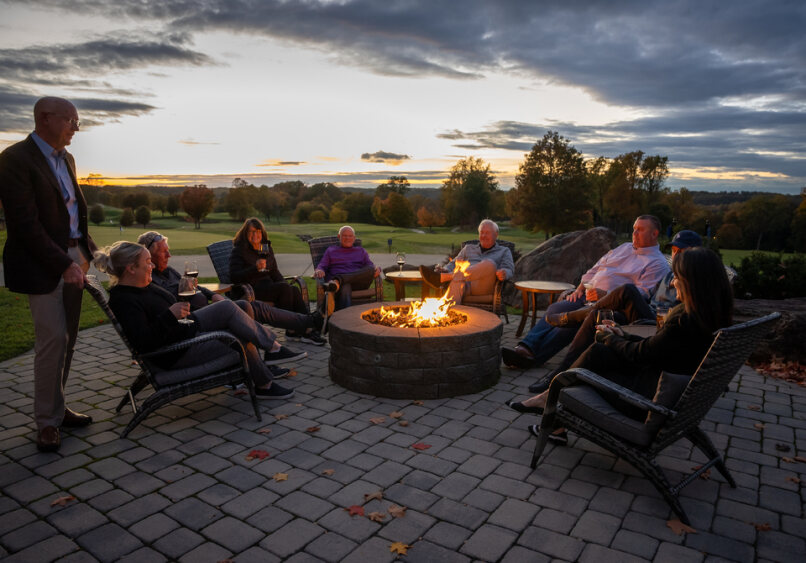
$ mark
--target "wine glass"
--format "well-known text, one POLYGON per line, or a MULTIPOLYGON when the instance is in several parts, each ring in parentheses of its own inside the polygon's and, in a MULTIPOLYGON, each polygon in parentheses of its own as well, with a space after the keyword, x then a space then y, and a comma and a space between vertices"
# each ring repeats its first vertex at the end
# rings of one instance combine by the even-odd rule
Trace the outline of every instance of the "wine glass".
POLYGON ((599 309, 597 312, 597 325, 608 326, 615 326, 614 314, 612 310, 608 309, 599 309))
POLYGON ((406 261, 406 257, 404 252, 398 252, 396 255, 396 261, 399 267, 399 271, 402 272, 403 265, 404 265, 406 261))
MULTIPOLYGON (((178 299, 181 301, 189 302, 197 292, 196 287, 196 278, 186 275, 181 277, 178 288, 178 299)), ((178 320, 179 324, 194 324, 194 320, 186 317, 178 320)))
MULTIPOLYGON (((260 249, 258 253, 258 258, 263 260, 267 260, 269 256, 269 246, 268 242, 264 242, 260 244, 260 249)), ((262 272, 268 271, 268 267, 265 267, 258 270, 262 272)))

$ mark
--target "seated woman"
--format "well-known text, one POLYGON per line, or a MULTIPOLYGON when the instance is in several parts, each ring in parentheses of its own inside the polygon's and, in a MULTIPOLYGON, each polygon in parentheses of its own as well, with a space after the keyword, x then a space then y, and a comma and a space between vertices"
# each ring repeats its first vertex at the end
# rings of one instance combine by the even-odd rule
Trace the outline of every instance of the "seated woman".
MULTIPOLYGON (((733 299, 731 286, 720 258, 708 248, 698 247, 677 254, 673 260, 674 283, 680 303, 670 311, 663 326, 654 336, 643 338, 625 333, 617 326, 597 326, 596 341, 570 366, 588 369, 650 399, 654 396, 661 371, 692 376, 713 342, 716 331, 732 324, 733 299)), ((507 405, 519 412, 542 413, 548 392, 544 392, 522 402, 507 401, 507 405)), ((550 440, 556 443, 567 443, 564 431, 551 436, 550 440)), ((530 429, 535 435, 538 429, 534 424, 530 429)))
MULTIPOLYGON (((288 283, 280 272, 264 224, 258 219, 253 217, 246 220, 233 239, 233 250, 230 256, 230 276, 233 283, 250 285, 253 289, 257 300, 271 302, 278 308, 305 314, 310 313, 298 288, 288 283), (261 247, 266 244, 265 252, 261 247)), ((287 331, 287 337, 299 339, 303 342, 320 345, 325 341, 316 333, 307 334, 287 331)))
MULTIPOLYGON (((201 333, 224 329, 239 338, 244 345, 250 375, 255 385, 257 398, 272 399, 284 399, 292 397, 294 392, 273 382, 267 366, 303 358, 308 354, 294 352, 279 344, 270 330, 252 319, 231 300, 218 301, 191 313, 189 302, 179 302, 167 291, 151 282, 152 264, 149 251, 141 245, 124 241, 120 241, 95 254, 94 265, 111 277, 109 306, 117 317, 127 337, 138 351, 146 353, 167 345, 191 338, 201 333), (188 316, 195 322, 185 325, 177 321, 188 316), (261 359, 257 348, 265 349, 265 358, 261 359)), ((160 356, 153 363, 164 369, 177 369, 199 365, 216 358, 230 350, 224 343, 214 341, 197 344, 186 350, 160 356)))

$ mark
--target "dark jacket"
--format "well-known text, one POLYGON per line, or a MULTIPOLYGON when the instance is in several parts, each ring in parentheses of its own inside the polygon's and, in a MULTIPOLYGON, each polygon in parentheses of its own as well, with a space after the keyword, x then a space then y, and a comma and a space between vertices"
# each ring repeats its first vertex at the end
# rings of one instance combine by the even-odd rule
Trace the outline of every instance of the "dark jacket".
POLYGON ((267 264, 267 271, 262 272, 257 269, 255 264, 259 257, 259 252, 255 250, 250 244, 246 243, 233 245, 233 250, 230 256, 230 277, 233 283, 246 283, 254 286, 259 282, 263 280, 269 280, 275 283, 283 282, 284 278, 279 271, 270 241, 268 241, 269 247, 268 256, 266 260, 267 264))
MULTIPOLYGON (((167 291, 153 283, 143 288, 124 285, 117 285, 111 288, 110 293, 109 305, 123 328, 124 332, 134 348, 141 353, 146 353, 167 345, 191 338, 197 334, 197 323, 189 324, 180 323, 169 309, 177 300, 167 291)), ((178 351, 158 358, 153 362, 162 368, 168 368, 181 358, 185 351, 178 351)))
MULTIPOLYGON (((67 253, 70 234, 69 216, 58 181, 33 138, 29 135, 26 139, 9 147, 0 154, 0 196, 5 212, 8 235, 3 254, 5 284, 11 291, 29 294, 44 294, 53 291, 58 284, 64 271, 69 267, 72 261, 67 253)), ((88 259, 92 259, 92 253, 97 249, 88 232, 86 201, 76 181, 75 163, 71 154, 67 153, 66 159, 75 190, 79 215, 79 229, 83 236, 79 244, 88 259)))

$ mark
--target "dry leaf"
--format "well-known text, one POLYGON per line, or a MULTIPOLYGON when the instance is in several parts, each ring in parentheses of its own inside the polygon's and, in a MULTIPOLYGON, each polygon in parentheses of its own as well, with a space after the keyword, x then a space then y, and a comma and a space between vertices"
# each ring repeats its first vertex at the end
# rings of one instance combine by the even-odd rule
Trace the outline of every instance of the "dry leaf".
POLYGON ((390 414, 389 416, 394 419, 398 419, 402 417, 404 413, 401 411, 395 411, 391 413, 390 414))
POLYGON ((286 473, 275 473, 272 478, 276 482, 287 481, 288 479, 288 474, 286 473))
POLYGON ((697 531, 683 523, 678 519, 670 520, 666 522, 667 527, 669 527, 675 534, 679 536, 684 533, 697 533, 697 531))
POLYGON ((286 377, 290 378, 295 377, 299 374, 298 373, 295 369, 291 369, 287 375, 286 373, 286 377))
POLYGON ((760 411, 760 408, 762 408, 758 405, 749 405, 747 406, 748 410, 756 411, 760 411))
POLYGON ((794 459, 799 462, 804 463, 806 463, 806 457, 800 456, 796 456, 794 459))
POLYGON ((249 394, 247 390, 243 388, 238 388, 240 389, 236 389, 232 394, 236 396, 249 394))
POLYGON ((386 515, 382 513, 378 512, 371 512, 367 517, 372 521, 378 522, 382 522, 385 519, 386 515))
MULTIPOLYGON (((699 475, 699 478, 706 480, 710 480, 711 472, 710 468, 699 475)), ((703 467, 700 465, 690 468, 694 471, 700 470, 703 467)))
POLYGON ((401 518, 405 515, 407 508, 393 504, 387 509, 390 515, 396 518, 401 518))
POLYGON ((344 510, 348 511, 350 516, 358 515, 360 516, 364 516, 364 510, 363 506, 357 505, 352 505, 344 510))
POLYGON ((73 495, 66 495, 68 496, 63 496, 56 499, 51 503, 51 507, 58 505, 61 506, 66 506, 70 502, 77 500, 73 495))
POLYGON ((796 484, 798 484, 802 481, 797 477, 791 476, 787 476, 785 480, 796 484))
POLYGON ((385 422, 385 417, 373 417, 375 418, 370 418, 370 422, 373 424, 383 424, 381 423, 385 422))
POLYGON ((311 433, 317 432, 321 429, 320 428, 319 426, 311 426, 313 427, 308 427, 306 430, 306 432, 311 433))
POLYGON ((286 414, 278 414, 276 415, 275 416, 276 420, 283 420, 288 418, 288 415, 286 414))
POLYGON ((399 555, 407 555, 407 549, 411 547, 410 545, 407 545, 401 542, 395 542, 389 546, 390 552, 395 553, 399 555))
POLYGON ((765 523, 761 524, 757 523, 752 523, 756 530, 761 531, 770 531, 771 527, 769 523, 765 523))
POLYGON ((336 472, 335 471, 334 469, 326 469, 322 471, 323 476, 324 475, 330 476, 332 475, 336 472))
POLYGON ((761 423, 756 423, 753 425, 756 429, 761 430, 765 428, 765 424, 761 423))
POLYGON ((401 426, 406 427, 409 425, 409 422, 405 420, 401 420, 397 423, 401 426))
POLYGON ((373 499, 379 500, 379 501, 383 499, 382 495, 382 491, 377 491, 372 493, 364 495, 365 501, 366 502, 373 499))
POLYGON ((303 405, 302 403, 296 403, 295 406, 300 407, 304 406, 303 405))
POLYGON ((432 446, 424 443, 416 443, 411 446, 411 447, 418 450, 426 450, 430 448, 432 446))
POLYGON ((253 450, 244 458, 248 461, 251 461, 255 459, 264 459, 269 457, 269 452, 262 450, 253 450))
POLYGON ((411 403, 418 406, 420 406, 424 405, 424 402, 421 400, 416 400, 411 403))
POLYGON ((786 463, 795 463, 795 461, 793 458, 787 457, 782 457, 781 460, 786 463))
POLYGON ((268 434, 272 432, 271 428, 263 428, 258 430, 257 429, 257 433, 264 434, 268 434))

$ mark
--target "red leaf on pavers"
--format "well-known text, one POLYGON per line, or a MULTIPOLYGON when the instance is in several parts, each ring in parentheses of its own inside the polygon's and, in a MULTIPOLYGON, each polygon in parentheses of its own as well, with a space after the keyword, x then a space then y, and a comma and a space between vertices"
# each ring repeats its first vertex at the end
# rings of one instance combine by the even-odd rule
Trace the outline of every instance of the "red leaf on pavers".
POLYGON ((334 469, 326 469, 322 471, 323 476, 324 475, 330 476, 332 475, 336 472, 335 471, 334 469))
POLYGON ((797 477, 791 476, 787 476, 785 480, 789 482, 791 482, 797 484, 801 483, 801 479, 800 479, 797 477))
POLYGON ((382 513, 378 512, 370 512, 367 517, 372 521, 377 522, 381 522, 385 519, 386 515, 382 513))
POLYGON ((264 459, 268 458, 270 454, 266 451, 262 450, 253 450, 244 458, 248 461, 251 461, 255 459, 264 459))
POLYGON ((411 547, 410 545, 407 545, 401 542, 395 542, 389 546, 390 552, 395 553, 399 555, 407 555, 407 549, 411 547))
POLYGON ((749 405, 746 407, 750 410, 755 411, 760 411, 761 407, 758 405, 749 405))
POLYGON ((406 427, 409 425, 409 422, 405 420, 401 420, 397 423, 401 426, 406 427))
MULTIPOLYGON (((710 468, 699 475, 699 478, 706 480, 710 480, 711 473, 710 468)), ((700 465, 690 468, 694 471, 700 470, 703 467, 700 465)))
POLYGON ((771 527, 769 523, 762 523, 764 524, 754 522, 753 525, 758 531, 770 531, 771 527))
POLYGON ((248 393, 247 389, 243 388, 238 388, 240 389, 236 389, 233 393, 233 395, 237 396, 244 395, 248 394, 248 393))
POLYGON ((424 402, 420 400, 416 400, 411 403, 414 405, 420 406, 424 405, 424 402))
POLYGON ((360 516, 364 516, 364 510, 363 506, 357 505, 352 505, 344 510, 348 511, 350 516, 358 515, 360 516))
POLYGON ((369 419, 372 424, 381 424, 385 422, 385 417, 375 417, 369 419))
POLYGON ((794 459, 794 460, 802 463, 806 463, 806 457, 800 456, 796 456, 794 459))
POLYGON ((295 369, 290 369, 289 373, 285 375, 289 378, 295 377, 299 374, 298 373, 295 369))
POLYGON ((786 463, 796 463, 795 459, 788 457, 782 457, 781 460, 786 463))
POLYGON ((77 500, 73 495, 68 495, 66 496, 58 497, 51 503, 51 507, 59 505, 60 506, 66 506, 70 502, 77 500))
POLYGON ((314 433, 319 431, 321 427, 317 426, 311 426, 313 427, 308 427, 306 430, 306 432, 310 433, 314 433))
POLYGON ((271 428, 263 428, 258 430, 257 429, 257 433, 264 434, 268 434, 272 432, 271 428))
POLYGON ((761 423, 756 423, 753 425, 755 429, 761 430, 765 428, 765 424, 761 423))
POLYGON ((401 411, 395 411, 391 413, 390 414, 389 416, 394 419, 398 419, 402 417, 404 413, 401 411))
POLYGON ((275 473, 272 478, 276 482, 287 481, 288 479, 288 474, 286 473, 275 473))
POLYGON ((393 504, 387 509, 390 515, 396 518, 401 518, 405 515, 407 508, 393 504))
POLYGON ((278 414, 276 415, 275 416, 276 420, 283 420, 288 418, 288 415, 286 414, 278 414))
POLYGON ((370 500, 374 499, 379 500, 379 501, 383 499, 382 492, 383 491, 378 491, 364 495, 365 502, 367 502, 370 500))
POLYGON ((430 448, 432 446, 424 443, 416 443, 411 446, 411 447, 418 450, 426 450, 430 448))
POLYGON ((673 520, 667 520, 666 524, 675 534, 679 536, 684 533, 697 533, 697 531, 689 526, 683 523, 678 519, 673 520))
POLYGON ((776 443, 775 445, 775 449, 780 452, 788 452, 792 449, 789 445, 782 443, 776 443))

